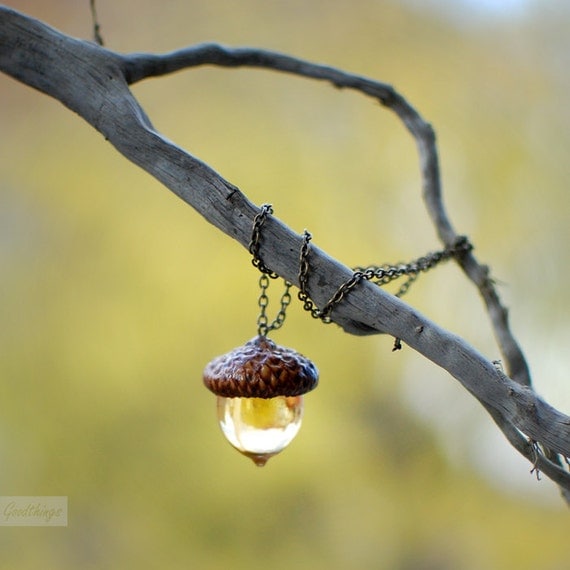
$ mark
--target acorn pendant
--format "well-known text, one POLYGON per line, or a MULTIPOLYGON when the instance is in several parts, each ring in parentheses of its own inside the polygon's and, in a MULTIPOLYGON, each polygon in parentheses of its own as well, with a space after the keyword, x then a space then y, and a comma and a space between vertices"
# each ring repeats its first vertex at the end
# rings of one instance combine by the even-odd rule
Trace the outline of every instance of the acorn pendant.
POLYGON ((316 387, 318 382, 318 370, 310 360, 291 349, 279 346, 265 336, 259 335, 245 344, 211 361, 204 369, 203 380, 207 388, 217 395, 217 414, 222 431, 232 446, 255 462, 259 466, 265 465, 269 458, 283 450, 292 440, 300 429, 303 411, 303 395, 316 387))

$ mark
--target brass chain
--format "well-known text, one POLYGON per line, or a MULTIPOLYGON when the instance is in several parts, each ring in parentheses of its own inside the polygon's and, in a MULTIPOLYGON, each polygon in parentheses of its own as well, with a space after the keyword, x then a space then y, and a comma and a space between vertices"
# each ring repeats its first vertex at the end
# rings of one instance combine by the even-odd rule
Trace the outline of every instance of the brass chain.
MULTIPOLYGON (((303 308, 310 313, 313 318, 322 318, 321 313, 310 298, 307 292, 308 279, 310 266, 308 261, 309 249, 309 243, 312 238, 312 235, 305 228, 303 236, 303 242, 300 250, 299 261, 299 277, 298 275, 300 289, 298 293, 298 298, 303 304, 303 308)), ((323 317, 323 322, 330 322, 325 319, 323 317)))
POLYGON ((271 204, 263 204, 254 219, 252 234, 248 249, 252 256, 252 264, 262 273, 268 275, 271 279, 275 279, 279 276, 275 272, 271 271, 263 262, 259 256, 259 250, 261 238, 261 229, 268 215, 273 214, 273 209, 271 204))
POLYGON ((285 289, 280 301, 281 305, 279 310, 274 320, 270 324, 266 312, 269 302, 269 298, 267 295, 267 291, 270 281, 267 274, 262 273, 259 280, 259 284, 261 291, 258 301, 258 305, 260 308, 260 313, 257 320, 258 332, 258 336, 266 336, 271 331, 276 330, 282 326, 286 317, 286 311, 291 301, 291 296, 289 290, 292 285, 289 281, 284 281, 285 285, 285 289))
MULTIPOLYGON (((356 267, 351 277, 340 286, 321 310, 315 304, 309 296, 307 291, 310 267, 309 261, 311 234, 305 229, 299 256, 299 287, 298 298, 303 304, 303 308, 314 317, 326 323, 332 322, 331 313, 361 281, 371 281, 380 286, 385 285, 403 276, 408 277, 395 294, 399 298, 406 293, 422 272, 427 272, 445 260, 463 255, 474 248, 465 236, 459 236, 454 244, 442 250, 430 253, 411 262, 394 265, 385 264, 380 266, 356 267)), ((270 278, 274 279, 279 276, 267 267, 259 257, 259 249, 262 227, 268 215, 273 214, 272 205, 264 204, 254 219, 252 235, 248 250, 253 255, 252 264, 262 272, 259 282, 261 290, 259 301, 261 311, 257 322, 259 335, 264 336, 270 331, 281 327, 285 319, 286 310, 291 300, 289 290, 292 284, 285 280, 286 287, 281 299, 281 307, 273 322, 269 323, 265 312, 268 304, 267 290, 270 278)), ((394 348, 398 348, 398 338, 394 348)))
POLYGON ((442 262, 471 250, 472 246, 465 236, 459 236, 455 244, 442 250, 428 254, 408 263, 395 265, 385 264, 381 266, 356 267, 351 277, 341 285, 321 310, 318 309, 308 295, 307 290, 309 265, 307 259, 309 252, 309 242, 312 236, 305 230, 301 252, 301 266, 299 278, 300 286, 299 299, 304 302, 304 307, 315 318, 319 318, 326 323, 331 323, 331 311, 363 280, 372 281, 380 286, 385 285, 405 275, 407 279, 394 296, 401 297, 406 293, 422 272, 426 272, 442 262))
POLYGON ((258 301, 258 305, 260 309, 260 313, 257 320, 258 331, 258 335, 265 337, 271 331, 276 330, 282 326, 286 317, 286 311, 291 301, 290 289, 292 285, 289 281, 284 280, 285 288, 280 301, 280 308, 274 320, 270 324, 267 314, 267 308, 269 304, 269 298, 267 293, 270 283, 270 279, 275 279, 279 276, 267 267, 263 262, 259 256, 259 251, 261 236, 261 229, 268 215, 272 215, 273 211, 271 204, 264 204, 254 219, 252 234, 248 249, 252 256, 252 263, 261 273, 259 280, 259 284, 261 292, 258 301))

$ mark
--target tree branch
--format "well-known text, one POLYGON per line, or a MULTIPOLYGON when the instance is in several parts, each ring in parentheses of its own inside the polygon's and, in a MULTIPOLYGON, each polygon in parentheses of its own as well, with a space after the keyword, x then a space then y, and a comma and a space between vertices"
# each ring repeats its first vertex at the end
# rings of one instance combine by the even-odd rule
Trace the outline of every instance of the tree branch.
MULTIPOLYGON (((443 204, 439 166, 435 134, 432 128, 410 104, 390 85, 352 74, 327 66, 319 65, 282 54, 251 48, 230 48, 216 44, 203 44, 162 55, 146 54, 135 54, 124 57, 125 77, 130 84, 149 77, 154 77, 201 65, 260 67, 328 82, 338 88, 352 89, 376 99, 383 105, 395 112, 415 139, 419 154, 423 184, 423 194, 427 209, 444 246, 452 246, 459 237, 453 227, 443 204)), ((469 254, 460 259, 460 265, 479 290, 486 304, 499 346, 511 377, 524 385, 531 385, 530 373, 523 354, 509 328, 507 311, 502 305, 492 282, 488 275, 488 268, 479 264, 473 255, 469 254)))
MULTIPOLYGON (((128 86, 147 77, 157 76, 200 65, 261 67, 329 82, 339 88, 353 89, 374 98, 397 114, 416 141, 422 176, 424 201, 441 240, 447 247, 455 243, 458 237, 444 208, 435 135, 432 129, 409 103, 389 85, 281 54, 250 48, 228 48, 213 44, 200 45, 163 55, 138 54, 122 55, 88 42, 71 38, 39 22, 0 5, 0 70, 62 102, 95 128, 128 159, 154 176, 216 227, 247 247, 254 217, 258 210, 241 191, 205 164, 180 148, 156 131, 128 86)), ((352 291, 332 313, 332 319, 347 332, 354 334, 390 333, 447 371, 481 402, 514 447, 566 491, 570 493, 570 476, 557 455, 570 457, 570 419, 537 396, 530 388, 530 376, 524 356, 509 329, 507 311, 502 305, 487 269, 469 252, 458 260, 463 270, 476 285, 484 299, 510 378, 458 336, 446 331, 411 307, 369 282, 364 282, 352 291), (547 451, 537 455, 535 442, 547 451)), ((303 238, 272 216, 266 222, 260 254, 266 266, 298 286, 298 254, 303 238)), ((313 245, 308 256, 311 268, 307 290, 314 301, 322 308, 352 271, 313 245)))

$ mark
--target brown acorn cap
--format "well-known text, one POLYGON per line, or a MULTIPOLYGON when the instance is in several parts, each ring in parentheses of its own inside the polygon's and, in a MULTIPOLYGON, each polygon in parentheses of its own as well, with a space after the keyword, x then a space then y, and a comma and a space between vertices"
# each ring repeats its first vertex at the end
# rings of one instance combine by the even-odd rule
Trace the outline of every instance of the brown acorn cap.
POLYGON ((266 337, 258 336, 228 353, 212 360, 204 369, 203 380, 206 387, 218 396, 227 397, 273 398, 279 396, 298 396, 316 388, 318 381, 318 370, 310 360, 293 350, 277 345, 266 337))

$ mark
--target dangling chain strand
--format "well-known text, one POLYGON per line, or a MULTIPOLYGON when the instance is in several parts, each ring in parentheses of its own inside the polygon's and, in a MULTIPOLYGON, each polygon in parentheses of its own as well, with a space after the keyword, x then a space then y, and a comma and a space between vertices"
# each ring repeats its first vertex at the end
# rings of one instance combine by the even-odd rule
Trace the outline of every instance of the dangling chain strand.
MULTIPOLYGON (((320 311, 310 298, 307 291, 310 267, 309 261, 311 234, 305 229, 299 256, 299 287, 298 298, 303 304, 303 308, 315 318, 321 319, 325 323, 332 323, 331 314, 334 308, 363 280, 372 281, 380 286, 387 284, 405 275, 407 279, 395 294, 398 298, 404 295, 422 272, 426 272, 442 262, 454 257, 458 257, 470 251, 473 247, 466 236, 459 236, 454 244, 440 251, 427 254, 409 263, 392 266, 387 264, 380 266, 356 267, 351 277, 341 285, 320 311)), ((281 307, 274 321, 269 325, 266 313, 268 298, 266 293, 269 285, 269 278, 278 278, 277 274, 269 269, 259 257, 259 245, 262 227, 268 215, 273 214, 272 206, 264 203, 255 218, 248 251, 253 255, 252 264, 262 272, 259 282, 261 290, 259 305, 261 310, 258 320, 258 332, 263 337, 270 331, 279 328, 284 323, 286 310, 291 300, 289 292, 292 283, 285 281, 286 287, 281 299, 281 307)))
POLYGON ((266 312, 269 303, 269 299, 267 295, 267 291, 270 282, 267 274, 263 273, 260 277, 259 284, 261 291, 258 301, 258 305, 260 308, 260 313, 257 320, 258 330, 258 335, 265 337, 271 331, 279 329, 284 323, 286 316, 286 311, 291 301, 291 296, 289 291, 292 284, 285 280, 285 289, 282 295, 280 308, 274 320, 270 324, 267 317, 266 312))

